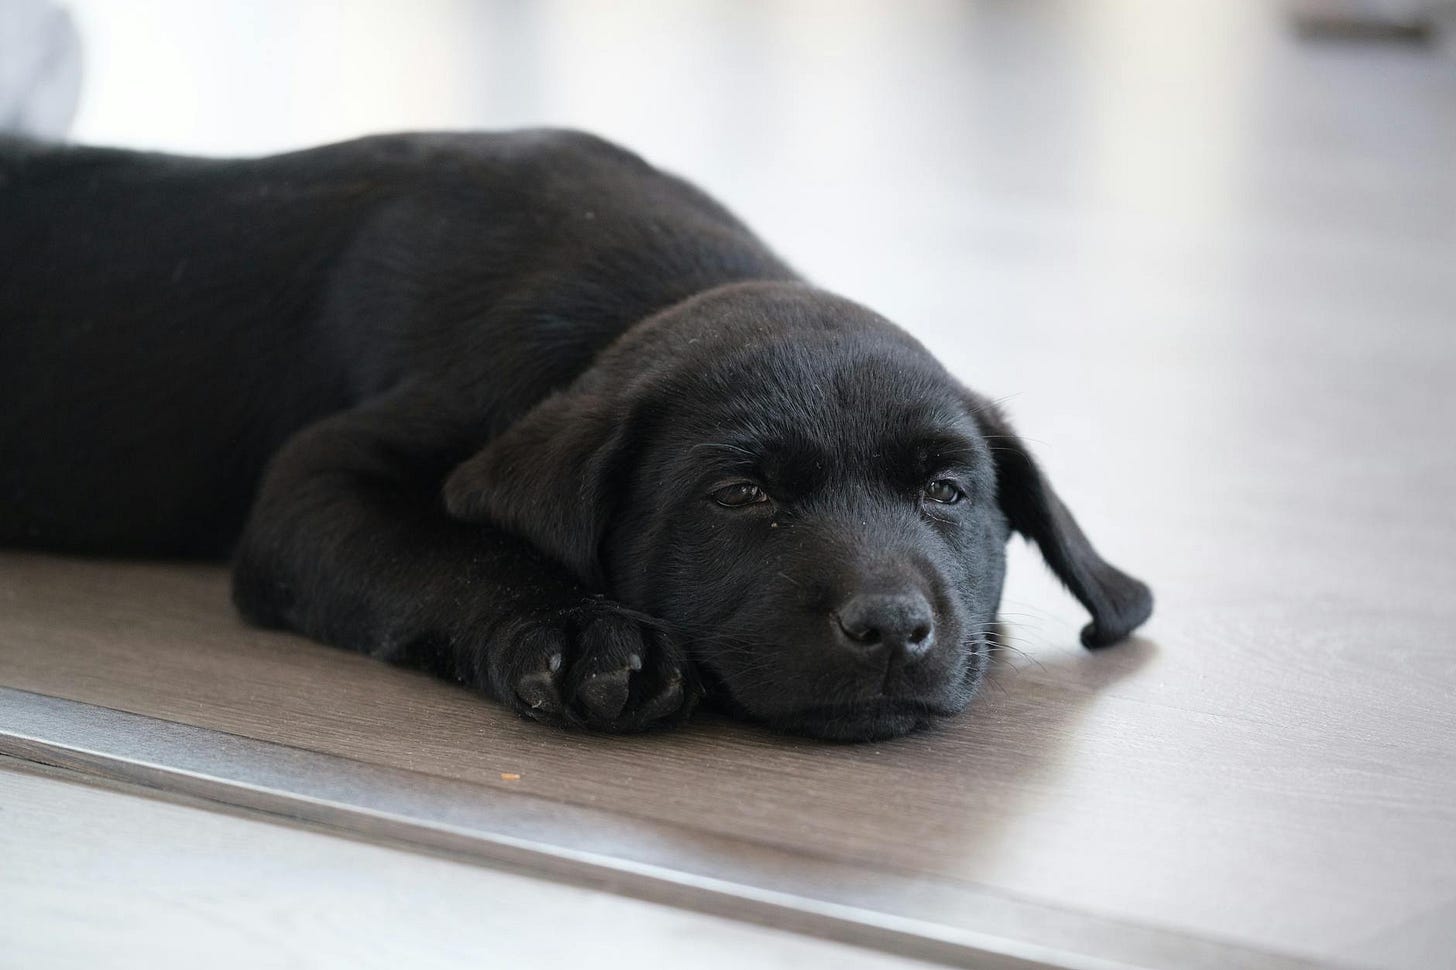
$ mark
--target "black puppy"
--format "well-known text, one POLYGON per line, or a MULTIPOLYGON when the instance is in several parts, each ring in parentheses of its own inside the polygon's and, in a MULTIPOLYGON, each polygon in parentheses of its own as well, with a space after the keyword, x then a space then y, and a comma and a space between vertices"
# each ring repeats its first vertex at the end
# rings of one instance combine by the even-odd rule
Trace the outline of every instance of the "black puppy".
POLYGON ((598 139, 571 131, 385 136, 258 160, 209 160, 0 140, 0 542, 76 552, 234 558, 234 598, 246 618, 456 679, 541 720, 627 731, 685 716, 704 689, 736 712, 789 729, 848 740, 896 735, 964 707, 985 670, 1011 530, 1029 537, 1093 617, 1082 638, 1090 648, 1121 640, 1150 614, 1149 589, 1100 559, 996 408, 958 385, 916 341, 864 308, 806 285, 728 212, 691 186, 598 139))

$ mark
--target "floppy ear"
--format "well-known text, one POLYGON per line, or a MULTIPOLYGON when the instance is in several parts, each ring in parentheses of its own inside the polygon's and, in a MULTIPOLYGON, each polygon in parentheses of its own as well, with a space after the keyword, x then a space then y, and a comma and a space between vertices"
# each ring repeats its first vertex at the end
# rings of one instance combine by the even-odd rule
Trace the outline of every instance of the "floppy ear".
POLYGON ((1037 544, 1048 566, 1091 615, 1093 621, 1081 630, 1082 644, 1089 648, 1108 646, 1125 638, 1151 615, 1153 602, 1152 593, 1144 583, 1126 574, 1102 559, 1051 487, 1019 437, 994 405, 972 398, 973 412, 987 437, 995 460, 998 501, 1012 528, 1037 544))
POLYGON ((442 490, 449 515, 468 522, 493 524, 524 538, 565 565, 586 585, 600 589, 602 581, 599 547, 615 503, 615 480, 624 448, 626 416, 619 404, 597 393, 570 388, 548 397, 451 473, 442 490))

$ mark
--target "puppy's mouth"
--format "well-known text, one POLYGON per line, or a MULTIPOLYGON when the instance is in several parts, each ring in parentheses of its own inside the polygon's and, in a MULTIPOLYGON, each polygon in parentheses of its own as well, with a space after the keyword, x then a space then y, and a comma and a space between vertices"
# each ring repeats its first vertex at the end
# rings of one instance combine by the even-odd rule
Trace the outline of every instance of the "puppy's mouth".
POLYGON ((939 719, 958 714, 977 691, 989 661, 989 644, 983 636, 966 643, 967 653, 957 689, 947 695, 935 698, 905 694, 885 694, 826 704, 812 704, 768 710, 754 709, 738 699, 720 674, 705 663, 698 664, 708 703, 721 711, 745 720, 756 721, 780 731, 835 741, 847 742, 885 740, 930 727, 939 719))

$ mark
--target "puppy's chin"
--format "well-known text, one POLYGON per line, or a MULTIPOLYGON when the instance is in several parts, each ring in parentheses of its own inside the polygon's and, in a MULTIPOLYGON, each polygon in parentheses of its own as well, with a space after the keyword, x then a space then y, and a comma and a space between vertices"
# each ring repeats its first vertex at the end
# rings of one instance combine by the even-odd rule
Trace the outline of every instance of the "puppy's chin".
POLYGON ((755 721, 782 732, 840 742, 859 742, 889 739, 930 727, 940 719, 959 713, 969 699, 969 694, 946 705, 908 698, 883 697, 836 704, 807 704, 777 708, 772 713, 747 706, 734 697, 718 681, 709 691, 709 703, 723 712, 747 720, 755 721))
POLYGON ((783 715, 760 719, 776 729, 832 741, 851 742, 882 740, 900 736, 931 726, 937 719, 955 713, 916 702, 886 698, 851 704, 814 706, 783 715))
POLYGON ((839 742, 882 741, 933 726, 938 720, 961 713, 978 691, 989 662, 989 643, 983 638, 968 644, 961 671, 953 676, 953 684, 931 688, 919 697, 911 691, 899 696, 870 696, 829 705, 779 692, 771 697, 738 694, 719 673, 704 663, 698 668, 709 705, 729 715, 764 724, 779 731, 839 742))

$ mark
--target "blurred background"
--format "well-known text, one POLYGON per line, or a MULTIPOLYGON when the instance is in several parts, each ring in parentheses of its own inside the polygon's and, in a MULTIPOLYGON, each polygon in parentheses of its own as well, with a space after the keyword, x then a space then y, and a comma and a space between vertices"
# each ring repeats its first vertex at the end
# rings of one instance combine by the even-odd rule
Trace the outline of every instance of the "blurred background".
MULTIPOLYGON (((1087 313, 1115 293, 1120 272, 1166 270, 1174 248, 1199 247, 1201 272, 1256 271, 1253 254, 1229 255, 1235 244, 1277 245, 1281 231, 1317 230, 1329 259, 1342 240, 1373 242, 1392 233, 1449 242, 1456 203, 1456 62, 1417 38, 1302 40, 1288 4, 1258 0, 1090 0, 1082 2, 619 0, 360 0, 249 0, 200 4, 179 0, 72 0, 67 7, 82 38, 84 73, 71 136, 78 141, 220 155, 274 152, 391 129, 581 126, 621 142, 720 195, 809 276, 915 325, 956 315, 1061 312, 1037 304, 1053 291, 1087 313), (1424 177, 1385 178, 1378 162, 1386 154, 1430 162, 1424 177), (1042 259, 1075 276, 1048 287, 1042 259), (1037 273, 1017 272, 1033 253, 1037 273)), ((1387 3, 1369 8, 1410 20, 1425 7, 1387 3)), ((1177 313, 1163 313, 1158 327, 1176 325, 1177 313)))

